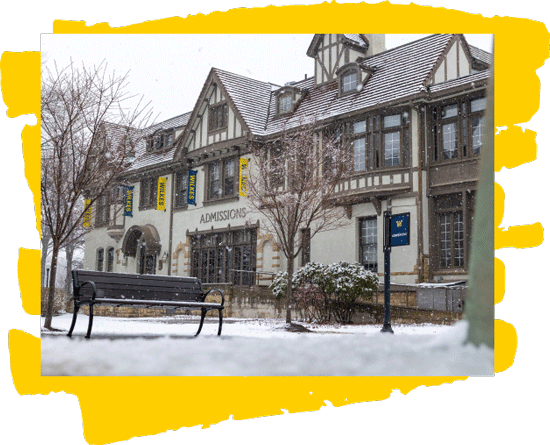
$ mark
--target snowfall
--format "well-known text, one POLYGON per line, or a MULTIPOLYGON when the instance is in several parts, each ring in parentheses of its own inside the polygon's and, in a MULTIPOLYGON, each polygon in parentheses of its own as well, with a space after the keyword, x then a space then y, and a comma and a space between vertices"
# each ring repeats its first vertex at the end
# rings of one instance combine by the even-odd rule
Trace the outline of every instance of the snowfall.
POLYGON ((41 330, 41 374, 51 376, 348 376, 485 376, 494 375, 494 350, 485 346, 477 347, 464 343, 468 328, 467 321, 461 321, 451 326, 429 324, 417 325, 392 325, 394 334, 380 332, 382 325, 313 325, 299 323, 311 332, 288 332, 284 319, 226 319, 223 324, 222 335, 217 337, 217 319, 207 319, 200 335, 194 336, 198 326, 198 317, 178 316, 155 318, 119 318, 94 316, 93 331, 90 339, 84 338, 89 318, 84 314, 79 314, 73 338, 66 337, 73 315, 64 314, 54 317, 52 324, 58 331, 41 330))

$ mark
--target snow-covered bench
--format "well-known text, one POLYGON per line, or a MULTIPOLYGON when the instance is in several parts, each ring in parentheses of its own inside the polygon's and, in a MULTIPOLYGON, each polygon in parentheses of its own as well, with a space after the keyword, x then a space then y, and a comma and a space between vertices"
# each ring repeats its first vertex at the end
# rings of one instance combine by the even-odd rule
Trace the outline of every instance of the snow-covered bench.
POLYGON ((195 336, 200 333, 203 325, 204 319, 208 311, 217 310, 219 315, 218 335, 221 335, 223 318, 222 313, 224 306, 224 296, 222 291, 218 289, 212 289, 205 293, 201 282, 198 278, 150 275, 127 274, 82 270, 72 270, 74 308, 72 322, 68 334, 69 338, 71 336, 76 322, 78 312, 81 306, 89 305, 89 320, 86 338, 90 337, 93 321, 93 307, 97 305, 118 306, 143 306, 148 307, 163 306, 201 311, 200 324, 195 336), (221 302, 206 302, 206 297, 213 292, 218 292, 221 296, 221 302))

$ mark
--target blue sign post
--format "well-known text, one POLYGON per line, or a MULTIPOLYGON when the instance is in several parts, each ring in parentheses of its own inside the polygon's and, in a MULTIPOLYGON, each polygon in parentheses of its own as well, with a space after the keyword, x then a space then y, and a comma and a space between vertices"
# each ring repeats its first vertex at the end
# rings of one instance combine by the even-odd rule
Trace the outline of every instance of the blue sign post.
POLYGON ((197 171, 195 170, 189 170, 188 175, 188 190, 187 203, 190 205, 196 205, 196 187, 197 171))
POLYGON ((395 215, 391 215, 391 211, 385 211, 384 214, 384 300, 384 324, 381 332, 386 332, 393 333, 391 326, 391 310, 390 287, 390 255, 392 246, 404 246, 410 244, 410 213, 404 213, 395 215))

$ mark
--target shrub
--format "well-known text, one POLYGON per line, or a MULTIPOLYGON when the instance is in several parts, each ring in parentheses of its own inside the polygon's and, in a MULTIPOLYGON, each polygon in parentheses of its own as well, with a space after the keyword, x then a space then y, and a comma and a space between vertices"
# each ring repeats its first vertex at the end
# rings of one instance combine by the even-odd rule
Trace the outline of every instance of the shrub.
MULTIPOLYGON (((367 300, 371 298, 379 283, 378 276, 369 271, 365 270, 363 266, 357 263, 339 262, 327 266, 319 263, 311 262, 295 272, 293 276, 292 283, 296 307, 306 321, 322 323, 333 320, 342 323, 349 323, 355 311, 358 300, 367 300)), ((287 272, 279 272, 275 277, 271 287, 276 299, 281 299, 286 295, 287 285, 287 272)))

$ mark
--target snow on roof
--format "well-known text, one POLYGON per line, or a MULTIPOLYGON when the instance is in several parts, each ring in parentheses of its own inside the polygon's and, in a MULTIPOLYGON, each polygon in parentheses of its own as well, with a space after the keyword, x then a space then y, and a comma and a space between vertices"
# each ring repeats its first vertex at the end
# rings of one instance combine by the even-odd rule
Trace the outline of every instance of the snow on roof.
POLYGON ((470 52, 473 58, 478 60, 488 65, 492 65, 493 61, 493 54, 471 45, 469 45, 470 52))
MULTIPOLYGON (((174 142, 170 149, 166 150, 146 152, 145 139, 142 138, 137 145, 135 149, 135 159, 125 171, 125 172, 133 172, 146 167, 157 165, 172 161, 174 156, 176 143, 174 142)), ((188 122, 191 112, 187 112, 153 125, 142 130, 145 136, 151 135, 160 130, 167 130, 172 128, 177 129, 183 129, 188 122)))
POLYGON ((365 59, 361 64, 365 67, 373 67, 377 69, 362 90, 354 94, 339 96, 337 81, 329 84, 314 88, 314 78, 309 79, 301 83, 302 88, 308 88, 309 92, 293 114, 283 119, 276 116, 274 109, 270 110, 269 120, 264 135, 276 133, 285 129, 295 128, 312 119, 320 121, 336 117, 340 115, 380 106, 415 96, 421 92, 424 82, 438 61, 445 48, 453 37, 450 33, 445 35, 434 35, 388 50, 365 59))
POLYGON ((230 98, 248 127, 255 135, 263 132, 267 118, 272 89, 272 84, 252 79, 215 68, 214 71, 222 83, 230 98))

